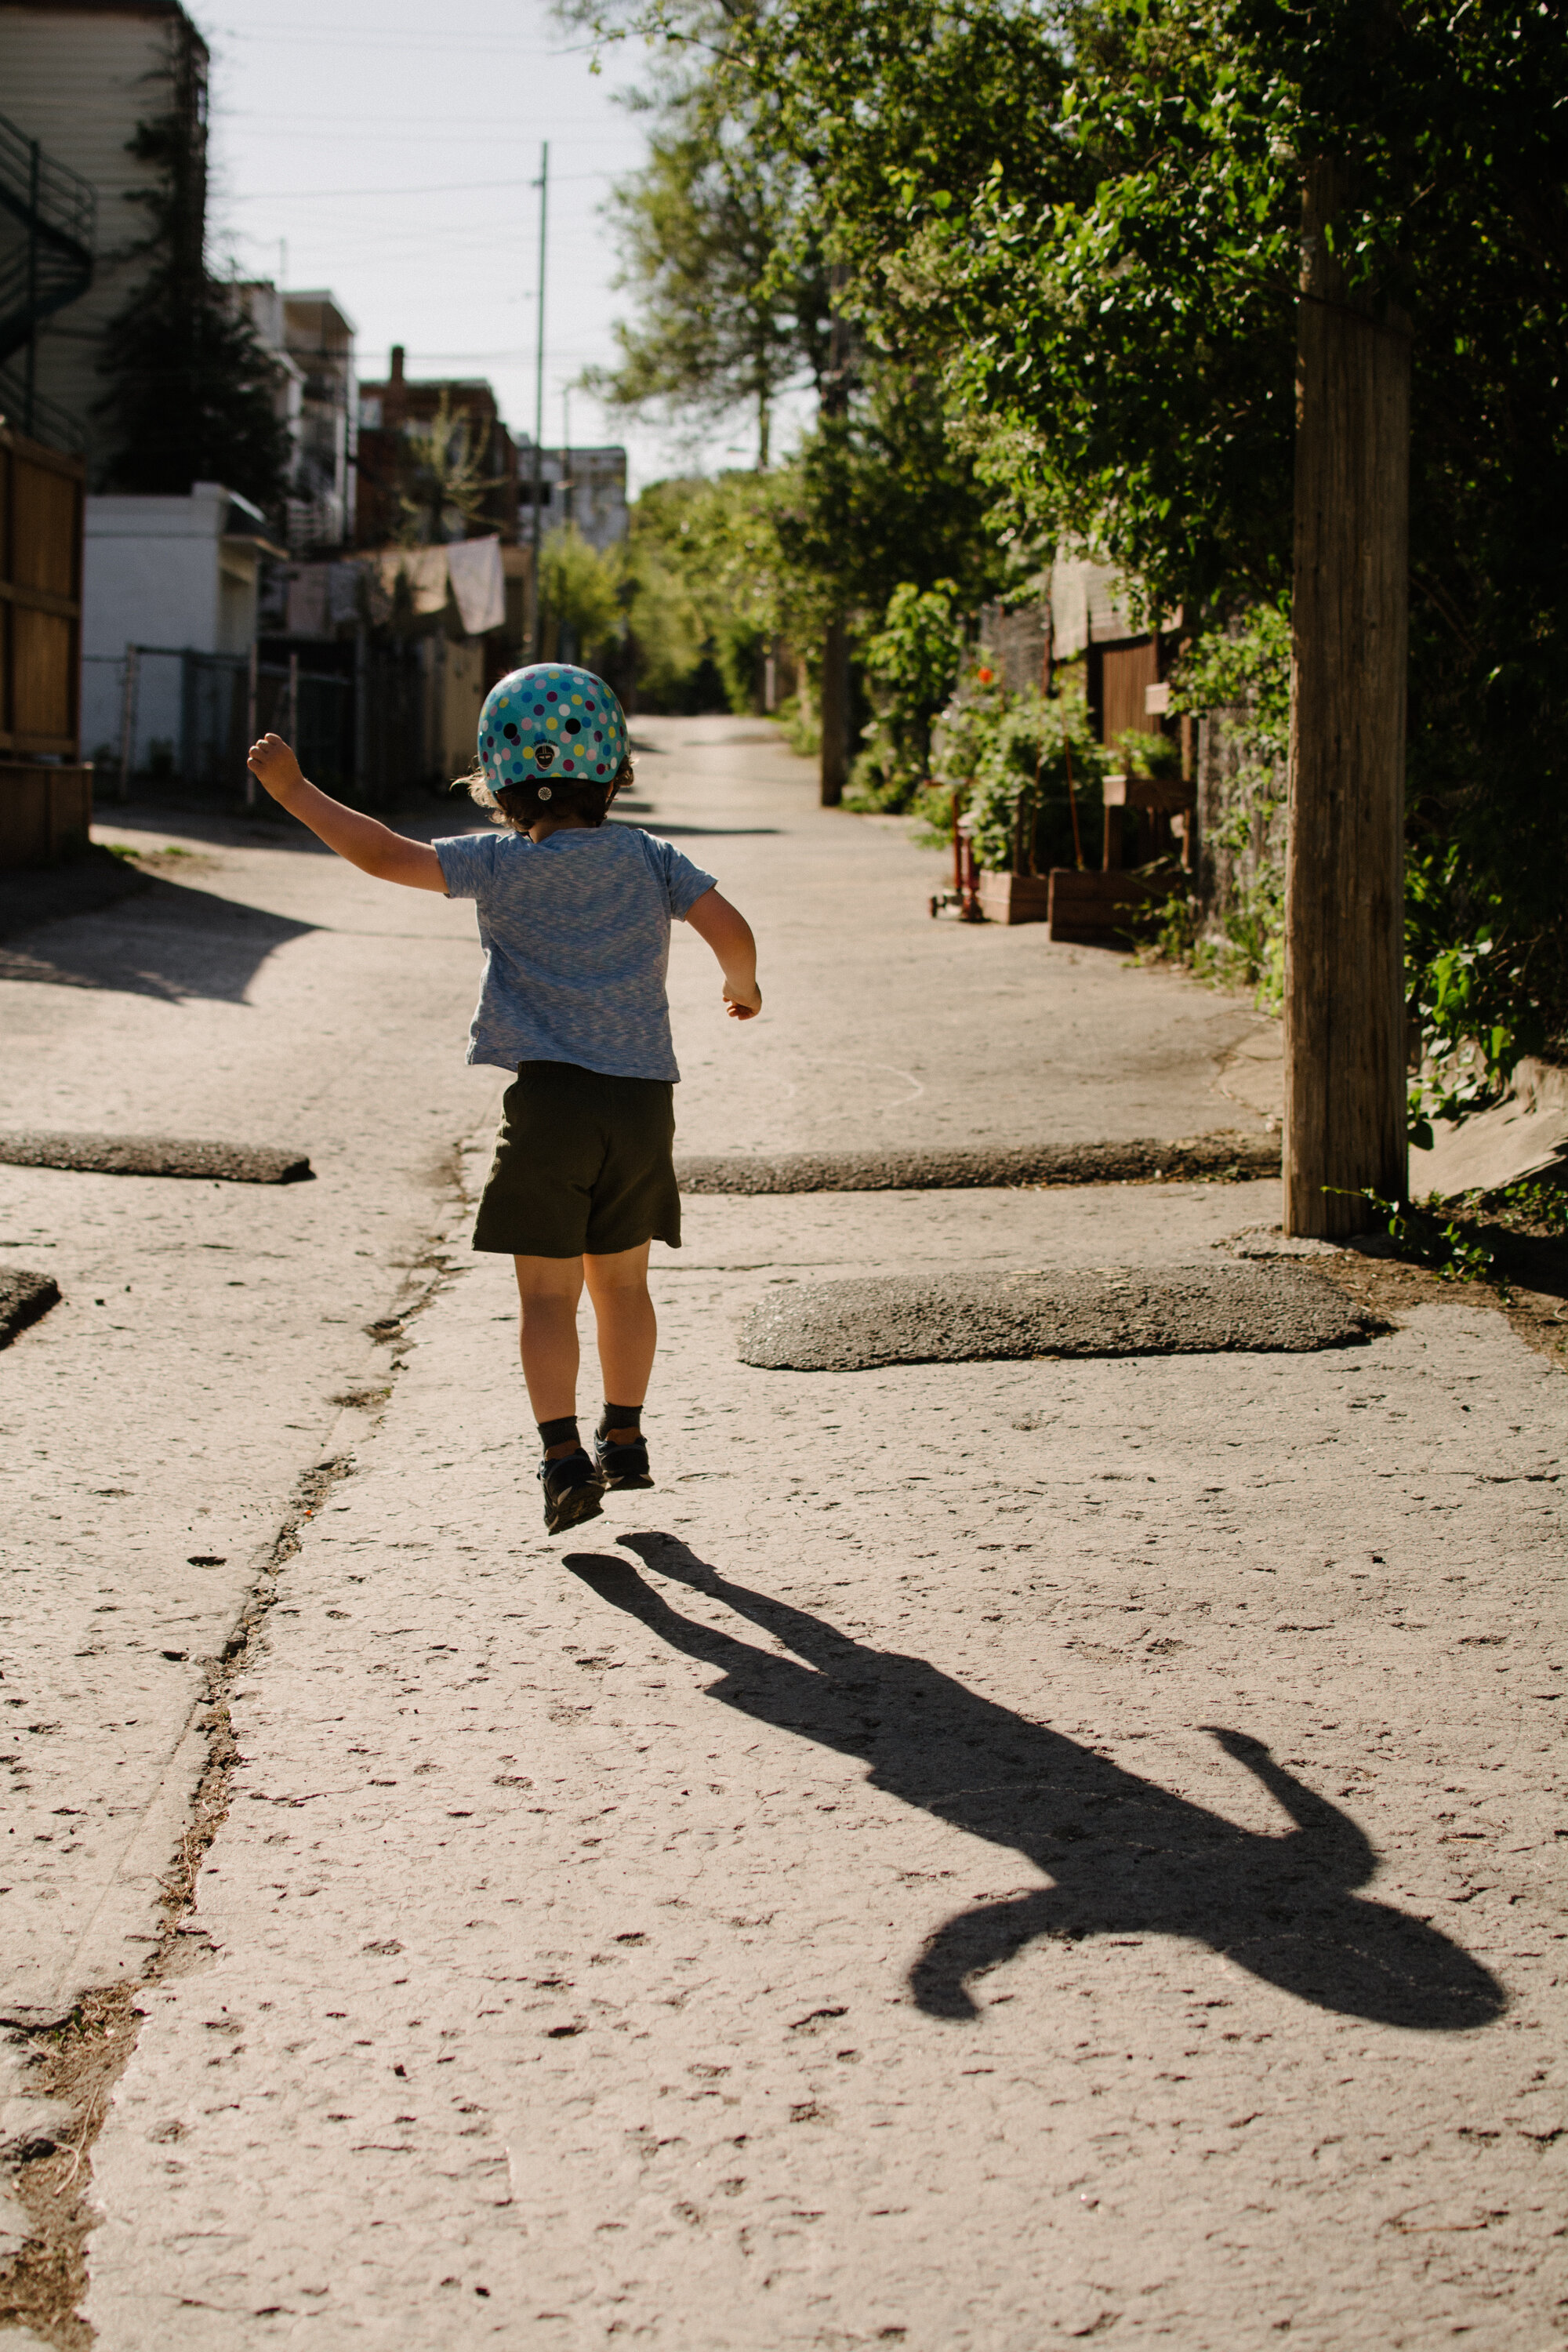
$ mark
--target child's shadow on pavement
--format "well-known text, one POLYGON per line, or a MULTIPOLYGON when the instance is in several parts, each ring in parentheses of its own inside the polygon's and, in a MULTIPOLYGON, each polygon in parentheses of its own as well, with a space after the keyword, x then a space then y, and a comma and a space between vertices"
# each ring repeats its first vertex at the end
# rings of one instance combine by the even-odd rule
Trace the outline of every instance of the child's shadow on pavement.
POLYGON ((955 1916, 932 1935, 910 1976, 917 2004, 932 2016, 966 2020, 978 2014, 967 1984, 1039 1938, 1166 1934, 1205 1945, 1260 1978, 1324 2009, 1415 2030, 1460 2031, 1485 2025, 1502 2014, 1507 1996, 1485 1968, 1427 1923, 1356 1894, 1377 1866, 1371 1842, 1348 1816, 1287 1772, 1257 1738, 1215 1727, 1218 1742, 1262 1782, 1297 1825, 1280 1835, 1253 1832, 974 1693, 921 1659, 862 1646, 807 1612, 731 1582, 670 1536, 648 1533, 620 1538, 660 1574, 719 1600, 795 1653, 783 1658, 680 1615, 626 1562, 603 1554, 569 1555, 566 1564, 604 1598, 676 1648, 723 1672, 711 1695, 746 1714, 864 1760, 872 1784, 963 1831, 1019 1853, 1054 1882, 1047 1888, 955 1916))

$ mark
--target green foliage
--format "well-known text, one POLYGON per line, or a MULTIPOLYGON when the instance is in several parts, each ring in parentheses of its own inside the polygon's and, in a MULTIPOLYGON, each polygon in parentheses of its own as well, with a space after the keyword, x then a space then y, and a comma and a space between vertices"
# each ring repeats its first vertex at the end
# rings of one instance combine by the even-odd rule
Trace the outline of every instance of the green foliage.
POLYGON ((780 703, 774 716, 790 748, 805 759, 816 761, 821 752, 820 712, 809 695, 798 691, 780 703))
MULTIPOLYGON (((714 661, 733 706, 753 702, 765 644, 780 635, 804 655, 809 671, 829 623, 847 618, 853 635, 880 627, 892 594, 905 583, 922 594, 942 579, 967 610, 1006 573, 989 529, 990 495, 952 440, 932 364, 879 341, 832 344, 820 156, 787 136, 774 89, 752 72, 732 42, 759 22, 721 17, 700 0, 689 10, 663 13, 658 30, 670 64, 648 105, 658 112, 647 168, 616 193, 622 249, 638 314, 620 333, 624 362, 595 385, 627 408, 656 406, 710 422, 751 403, 758 408, 761 467, 768 466, 770 406, 786 382, 816 384, 822 413, 785 466, 766 484, 743 492, 726 476, 705 514, 665 548, 703 617, 704 658, 714 661), (738 541, 751 539, 752 562, 742 568, 729 559, 738 541)), ((898 767, 910 753, 889 737, 879 749, 898 767)))
POLYGON ((1531 992, 1529 967, 1503 892, 1480 887, 1465 869, 1459 843, 1450 842, 1441 847, 1418 847, 1407 857, 1405 903, 1406 982, 1412 1017, 1418 1027, 1424 1067, 1410 1097, 1412 1140, 1429 1147, 1432 1118, 1456 1118, 1501 1091, 1521 1055, 1542 1050, 1547 1023, 1531 992))
MULTIPOLYGON (((650 642, 652 608, 643 583, 661 580, 655 601, 689 616, 684 645, 714 664, 732 709, 755 709, 763 655, 775 638, 803 651, 809 670, 829 617, 846 612, 855 626, 881 624, 900 590, 919 600, 935 588, 960 611, 975 601, 1005 567, 984 531, 984 503, 969 466, 948 446, 929 386, 889 371, 847 416, 828 418, 805 436, 798 456, 766 475, 746 471, 651 486, 636 503, 631 530, 632 627, 639 646, 650 642)), ((674 663, 663 658, 663 693, 679 697, 674 663)))
POLYGON ((1561 921, 1561 879, 1568 856, 1568 579, 1557 553, 1568 531, 1568 412, 1561 396, 1568 318, 1562 90, 1568 79, 1568 16, 1524 0, 1092 0, 1063 11, 975 0, 961 14, 909 0, 780 0, 731 17, 725 69, 774 92, 783 131, 816 155, 832 250, 847 258, 863 333, 908 351, 939 332, 948 352, 947 393, 970 446, 1025 531, 1089 542, 1145 583, 1152 600, 1218 609, 1279 604, 1290 575, 1295 315, 1302 155, 1341 158, 1352 194, 1334 236, 1352 281, 1414 320, 1410 820, 1417 856, 1456 853, 1443 947, 1461 951, 1483 939, 1557 1042, 1568 1041, 1568 927, 1561 921))
POLYGON ((205 190, 205 120, 194 81, 198 70, 188 47, 180 47, 170 71, 170 110, 138 126, 127 152, 156 170, 153 183, 131 194, 150 214, 150 232, 134 252, 147 260, 147 271, 106 331, 100 368, 108 387, 97 406, 106 446, 100 471, 103 487, 118 492, 184 496, 198 478, 219 481, 269 513, 281 509, 289 456, 288 430, 276 413, 277 370, 231 289, 207 273, 202 247, 205 190))
POLYGON ((638 317, 616 328, 622 356, 617 368, 590 371, 586 381, 608 404, 633 412, 653 409, 687 420, 715 422, 748 406, 757 415, 759 467, 770 463, 772 412, 780 392, 803 375, 820 383, 827 354, 828 278, 815 232, 808 184, 799 165, 763 135, 753 107, 735 118, 714 80, 700 79, 664 92, 659 123, 649 139, 649 163, 615 189, 611 209, 625 264, 616 284, 632 289, 638 317))
MULTIPOLYGON (((581 0, 705 60, 731 112, 752 108, 810 180, 822 235, 872 371, 885 361, 940 381, 942 439, 954 436, 1026 543, 1089 545, 1143 583, 1151 603, 1215 615, 1280 609, 1290 582, 1295 338, 1303 156, 1337 158, 1350 193, 1333 236, 1353 288, 1413 320, 1409 775, 1414 1002, 1435 1043, 1472 1020, 1489 1067, 1531 1034, 1568 1046, 1568 932, 1560 903, 1568 855, 1568 223, 1562 89, 1568 84, 1568 12, 1522 0, 581 0)), ((1237 881, 1219 896, 1220 955, 1265 981, 1279 965, 1279 766, 1267 681, 1269 623, 1257 620, 1259 675, 1203 687, 1249 710, 1253 732, 1221 828, 1237 881)), ((864 606, 879 614, 897 582, 960 575, 946 559, 924 573, 900 563, 864 606)), ((815 574, 835 585, 830 533, 803 532, 815 574)))
POLYGON ((1289 751, 1291 651, 1289 615, 1276 605, 1256 605, 1230 625, 1207 631, 1186 648, 1172 677, 1172 711, 1204 712, 1222 709, 1231 714, 1231 739, 1251 773, 1282 771, 1289 751))
POLYGON ((1473 1219, 1484 1211, 1489 1222, 1505 1233, 1552 1240, 1568 1238, 1568 1191, 1562 1182, 1526 1179, 1490 1193, 1473 1192, 1461 1196, 1454 1204, 1457 1213, 1473 1219))
POLYGON ((930 772, 932 721, 956 686, 963 638, 953 606, 954 583, 945 580, 922 592, 911 583, 900 583, 889 600, 881 627, 863 646, 863 673, 872 698, 874 716, 853 769, 847 805, 892 811, 904 810, 930 772))
POLYGON ((1429 1268, 1446 1281, 1489 1280, 1496 1265, 1495 1253, 1452 1216, 1446 1217, 1435 1195, 1428 1203, 1406 1205, 1387 1201, 1369 1188, 1357 1196, 1366 1200, 1374 1222, 1366 1230, 1381 1227, 1394 1242, 1399 1257, 1429 1268))
POLYGON ((541 609, 545 657, 575 660, 594 667, 624 626, 617 565, 590 544, 574 524, 553 529, 542 542, 540 560, 541 609))
POLYGON ((783 602, 786 630, 798 644, 813 644, 834 614, 846 614, 859 629, 880 624, 895 591, 907 584, 922 593, 943 580, 959 610, 971 611, 1007 578, 1010 562, 989 527, 990 500, 971 462, 953 446, 934 378, 919 369, 885 360, 867 365, 864 380, 843 414, 824 415, 773 484, 770 504, 785 590, 783 602))
POLYGON ((770 509, 773 478, 738 471, 714 481, 694 478, 654 484, 642 493, 633 509, 627 555, 628 614, 637 657, 639 690, 647 703, 668 709, 710 707, 721 698, 737 712, 754 708, 762 656, 781 625, 780 566, 770 509))
POLYGON ((977 865, 986 870, 1037 874, 1079 864, 1073 822, 1076 805, 1079 841, 1096 854, 1103 811, 1100 782, 1110 762, 1093 736, 1081 696, 1043 696, 1037 688, 1013 694, 973 678, 940 716, 932 740, 933 785, 916 799, 932 844, 948 839, 955 804, 969 816, 977 865))
POLYGON ((1210 763, 1217 778, 1217 804, 1210 807, 1202 840, 1203 889, 1169 898, 1153 920, 1150 943, 1155 955, 1181 961, 1212 984, 1251 988, 1260 1010, 1279 1013, 1283 998, 1286 762, 1289 751, 1290 651, 1289 619, 1278 606, 1261 604, 1197 637, 1185 652, 1172 676, 1172 711, 1220 716, 1225 727, 1223 756, 1210 763))

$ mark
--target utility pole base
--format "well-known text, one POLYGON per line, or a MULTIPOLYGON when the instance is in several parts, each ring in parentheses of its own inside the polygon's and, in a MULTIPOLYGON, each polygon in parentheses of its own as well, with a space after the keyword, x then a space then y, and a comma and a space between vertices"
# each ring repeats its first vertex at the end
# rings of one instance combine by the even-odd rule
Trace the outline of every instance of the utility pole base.
POLYGON ((839 806, 847 779, 849 724, 849 679, 847 630, 842 619, 828 624, 824 641, 820 704, 821 738, 820 757, 820 802, 823 806, 839 806))

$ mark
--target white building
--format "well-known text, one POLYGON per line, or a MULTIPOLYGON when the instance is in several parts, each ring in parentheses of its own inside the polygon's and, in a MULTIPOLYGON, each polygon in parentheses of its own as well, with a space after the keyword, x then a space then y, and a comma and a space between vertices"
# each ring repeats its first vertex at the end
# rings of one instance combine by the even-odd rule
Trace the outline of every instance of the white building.
MULTIPOLYGON (((541 536, 562 525, 573 525, 600 552, 627 537, 629 527, 626 452, 623 446, 542 447, 539 457, 541 536)), ((534 448, 531 436, 523 435, 518 444, 519 533, 524 546, 531 542, 534 448)))
POLYGON ((234 295, 278 370, 273 407, 289 439, 287 507, 289 544, 293 554, 351 544, 354 535, 357 436, 362 415, 355 365, 355 327, 331 292, 320 289, 292 294, 264 279, 237 285, 234 295))
POLYGON ((354 350, 355 327, 331 291, 319 289, 280 294, 285 326, 284 345, 287 357, 302 377, 298 443, 289 503, 289 534, 291 551, 351 544, 354 535, 355 478, 359 406, 354 350))
POLYGON ((250 324, 276 368, 273 396, 274 415, 289 436, 290 482, 297 475, 303 436, 305 371, 288 352, 287 299, 269 279, 237 283, 232 289, 233 300, 250 324))
POLYGON ((165 746, 168 772, 193 776, 207 763, 205 748, 216 727, 229 758, 228 739, 256 635, 258 565, 263 555, 279 556, 258 509, 217 483, 197 482, 188 497, 90 495, 86 501, 83 593, 81 731, 85 756, 118 766, 127 707, 127 657, 132 652, 132 769, 145 767, 154 746, 165 746))

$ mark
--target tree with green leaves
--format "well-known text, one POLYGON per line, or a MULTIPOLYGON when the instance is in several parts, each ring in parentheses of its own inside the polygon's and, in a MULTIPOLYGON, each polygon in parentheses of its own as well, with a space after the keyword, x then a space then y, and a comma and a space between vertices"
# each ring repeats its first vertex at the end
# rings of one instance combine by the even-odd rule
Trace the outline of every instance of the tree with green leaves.
POLYGON ((957 684, 962 647, 962 625, 954 605, 954 583, 944 579, 923 590, 910 583, 900 583, 889 597, 880 627, 863 646, 863 670, 875 713, 852 772, 856 803, 892 811, 905 808, 931 773, 932 724, 957 684))
POLYGON ((990 497, 978 488, 973 464, 950 444, 931 359, 848 338, 841 317, 835 343, 816 154, 777 136, 773 99, 731 68, 725 47, 740 22, 696 14, 677 38, 680 75, 667 84, 647 167, 616 198, 626 265, 623 282, 637 292, 637 318, 621 331, 624 364, 596 381, 626 407, 660 404, 710 422, 754 400, 763 466, 772 454, 765 417, 784 382, 813 383, 821 396, 818 419, 772 483, 752 499, 731 483, 700 506, 702 527, 692 536, 693 509, 662 561, 725 579, 721 614, 704 639, 733 697, 753 693, 764 639, 780 630, 806 653, 806 670, 820 692, 826 669, 843 662, 845 642, 880 626, 889 596, 902 584, 922 593, 937 577, 952 577, 971 604, 1006 571, 985 523, 990 497), (749 541, 769 573, 746 581, 731 555, 749 541))
POLYGON ((1053 12, 1004 0, 971 0, 962 15, 919 0, 771 0, 727 17, 720 69, 771 102, 774 135, 813 156, 827 252, 849 272, 847 294, 868 343, 942 351, 948 412, 1023 535, 1089 544, 1143 583, 1151 604, 1211 618, 1287 602, 1290 582, 1296 332, 1304 173, 1314 156, 1339 158, 1350 193, 1335 230, 1352 290, 1372 286, 1413 322, 1409 840, 1423 881, 1412 1002, 1436 1005, 1440 957, 1465 954, 1475 1021, 1496 1068, 1544 1037, 1568 1038, 1568 934, 1559 912, 1568 837, 1568 586, 1556 553, 1568 522, 1568 19, 1518 0, 1098 0, 1053 12))
POLYGON ((633 294, 637 317, 616 329, 622 356, 617 367, 590 371, 586 382, 609 405, 712 425, 746 410, 755 417, 760 469, 771 463, 773 415, 781 392, 798 383, 819 384, 828 356, 828 281, 811 214, 808 184, 798 163, 763 136, 760 122, 719 105, 713 85, 700 77, 662 95, 646 167, 616 187, 610 207, 625 265, 616 283, 633 294))
POLYGON ((586 540, 574 524, 552 530, 541 546, 540 596, 543 632, 542 658, 595 665, 625 626, 616 565, 586 540))

